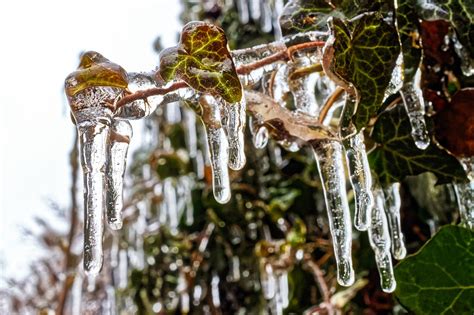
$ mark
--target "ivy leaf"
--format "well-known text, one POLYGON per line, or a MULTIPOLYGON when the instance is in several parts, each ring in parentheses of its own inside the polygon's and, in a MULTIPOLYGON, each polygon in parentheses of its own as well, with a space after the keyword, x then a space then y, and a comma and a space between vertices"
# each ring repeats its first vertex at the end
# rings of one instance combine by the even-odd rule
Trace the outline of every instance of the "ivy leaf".
POLYGON ((369 162, 372 169, 377 173, 382 184, 387 184, 401 181, 405 176, 416 175, 429 171, 435 174, 438 180, 437 184, 441 184, 456 181, 467 181, 466 175, 459 161, 453 156, 432 142, 425 151, 417 148, 411 136, 411 127, 404 107, 399 104, 396 107, 381 114, 374 127, 371 138, 380 145, 369 154, 369 162))
POLYGON ((327 31, 327 22, 330 15, 334 8, 325 0, 290 0, 285 6, 280 16, 279 22, 283 35, 293 34, 295 33, 311 31, 327 31))
POLYGON ((97 52, 89 51, 82 55, 78 70, 70 74, 65 81, 65 88, 67 96, 71 97, 83 90, 89 87, 96 86, 105 86, 116 87, 125 89, 128 85, 127 73, 122 67, 112 62, 97 52))
POLYGON ((234 64, 227 46, 227 40, 223 30, 215 25, 202 22, 190 22, 184 26, 181 35, 179 45, 174 47, 163 50, 160 54, 160 74, 163 79, 168 82, 174 79, 180 79, 186 82, 190 86, 200 92, 208 93, 214 96, 220 96, 226 101, 230 103, 235 103, 240 101, 242 97, 242 87, 236 72, 234 64))
POLYGON ((474 308, 474 232, 460 226, 449 225, 440 229, 437 234, 424 245, 419 252, 400 262, 395 269, 395 276, 397 280, 397 288, 395 293, 402 305, 403 305, 416 314, 470 314, 474 308))
POLYGON ((400 51, 398 36, 395 28, 383 20, 381 15, 377 13, 369 13, 348 24, 339 19, 333 19, 331 25, 333 40, 325 51, 323 64, 326 72, 341 85, 349 90, 351 84, 356 88, 357 104, 356 112, 352 119, 358 130, 364 127, 382 104, 385 91, 391 79, 391 75, 400 51), (352 27, 352 31, 348 28, 352 27))
POLYGON ((442 0, 434 0, 429 2, 423 1, 417 1, 419 14, 421 18, 428 20, 444 19, 450 21, 456 30, 459 40, 469 51, 470 57, 474 59, 474 7, 472 4, 472 0, 452 0, 448 1, 442 0))

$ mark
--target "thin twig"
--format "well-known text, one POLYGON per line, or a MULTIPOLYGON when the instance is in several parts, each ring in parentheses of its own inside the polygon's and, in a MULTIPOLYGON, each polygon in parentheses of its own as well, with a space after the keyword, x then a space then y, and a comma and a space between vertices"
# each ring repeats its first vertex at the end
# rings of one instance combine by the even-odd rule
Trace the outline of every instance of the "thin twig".
POLYGON ((329 314, 334 314, 335 312, 334 308, 331 302, 331 294, 323 273, 319 266, 313 261, 310 255, 308 255, 308 259, 305 260, 307 266, 309 267, 315 278, 315 281, 322 295, 324 302, 319 305, 327 310, 329 314))
POLYGON ((128 95, 119 100, 116 104, 117 109, 131 102, 142 99, 146 99, 148 97, 159 95, 163 95, 176 90, 187 87, 189 86, 183 81, 178 81, 167 87, 158 87, 136 92, 128 95))
POLYGON ((345 90, 342 87, 338 86, 335 90, 330 96, 327 100, 320 112, 319 119, 318 117, 318 122, 322 124, 328 113, 330 109, 334 104, 341 96, 345 90))

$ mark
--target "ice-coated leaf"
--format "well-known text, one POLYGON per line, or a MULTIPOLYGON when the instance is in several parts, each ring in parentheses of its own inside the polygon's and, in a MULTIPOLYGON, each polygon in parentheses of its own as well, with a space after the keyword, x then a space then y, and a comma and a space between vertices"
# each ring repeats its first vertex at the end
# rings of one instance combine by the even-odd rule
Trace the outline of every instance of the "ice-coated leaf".
POLYGON ((326 72, 339 84, 349 89, 351 84, 356 88, 357 106, 353 119, 358 130, 365 127, 370 118, 375 114, 382 104, 385 91, 391 79, 393 69, 400 51, 398 36, 395 28, 383 20, 382 16, 377 13, 368 13, 353 21, 349 25, 336 17, 330 24, 332 35, 324 52, 323 65, 326 72))
POLYGON ((371 167, 379 176, 380 181, 384 185, 395 182, 401 181, 405 176, 412 175, 416 175, 428 171, 434 173, 438 179, 438 184, 454 181, 466 181, 466 174, 458 160, 453 156, 432 142, 424 151, 417 148, 411 136, 411 127, 405 109, 399 103, 396 107, 383 113, 378 119, 375 125, 371 136, 373 140, 378 143, 378 147, 369 154, 369 162, 371 167))
POLYGON ((120 66, 111 62, 100 54, 93 51, 88 51, 82 55, 78 69, 67 77, 65 81, 65 89, 68 97, 72 97, 84 89, 95 86, 106 86, 120 88, 124 89, 127 88, 128 83, 126 71, 120 66))
POLYGON ((395 293, 399 301, 407 308, 415 314, 470 314, 474 308, 474 232, 458 226, 451 225, 441 228, 437 234, 424 245, 419 252, 406 258, 395 267, 395 274, 398 286, 395 293))
POLYGON ((327 20, 333 9, 327 0, 291 0, 286 4, 280 17, 280 25, 283 35, 293 34, 295 33, 318 30, 323 31, 327 30, 327 20))
POLYGON ((470 57, 474 59, 474 5, 472 4, 472 0, 452 0, 448 1, 442 0, 435 0, 429 1, 425 0, 423 1, 417 1, 418 11, 421 18, 428 20, 435 20, 444 19, 450 21, 456 30, 459 40, 469 51, 470 57))
POLYGON ((176 79, 181 79, 196 90, 216 96, 220 96, 229 103, 235 103, 240 101, 242 97, 242 87, 236 72, 236 70, 227 45, 227 40, 223 30, 217 26, 202 22, 190 22, 183 28, 178 46, 163 50, 160 54, 160 75, 166 81, 170 81, 176 79))

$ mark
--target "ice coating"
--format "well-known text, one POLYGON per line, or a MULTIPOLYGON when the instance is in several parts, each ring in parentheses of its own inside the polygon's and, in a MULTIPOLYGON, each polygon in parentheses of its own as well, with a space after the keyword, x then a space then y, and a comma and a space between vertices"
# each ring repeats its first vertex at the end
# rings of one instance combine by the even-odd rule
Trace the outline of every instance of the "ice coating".
POLYGON ((282 308, 285 308, 289 306, 289 292, 288 277, 288 273, 285 269, 279 273, 277 277, 278 281, 279 297, 282 308))
POLYGON ((360 231, 365 231, 369 227, 370 221, 370 211, 373 206, 373 198, 371 189, 372 185, 372 178, 366 151, 363 132, 361 131, 347 140, 348 144, 345 148, 346 158, 348 168, 350 177, 350 181, 354 192, 355 200, 355 205, 354 226, 360 231))
POLYGON ((254 133, 253 141, 255 148, 260 149, 261 149, 265 148, 267 144, 269 139, 269 135, 268 130, 265 126, 262 126, 258 128, 255 134, 254 133))
POLYGON ((216 201, 222 204, 227 203, 230 199, 231 195, 228 168, 228 141, 223 127, 221 121, 221 117, 219 105, 213 97, 205 95, 201 99, 201 104, 203 112, 201 117, 204 125, 208 142, 211 163, 213 184, 213 191, 216 201))
MULTIPOLYGON (((310 73, 299 78, 293 79, 288 79, 290 91, 293 95, 296 109, 305 113, 312 116, 316 116, 319 111, 319 107, 316 101, 315 92, 315 88, 318 77, 317 73, 310 73)), ((300 68, 308 67, 312 64, 310 58, 306 56, 296 58, 293 67, 297 69, 300 68)))
POLYGON ((385 202, 384 194, 382 190, 378 185, 374 185, 373 189, 374 201, 374 206, 371 212, 371 223, 368 230, 370 243, 374 253, 376 262, 380 277, 381 287, 384 292, 390 293, 394 291, 396 287, 396 282, 394 276, 390 251, 391 243, 389 230, 384 208, 385 202))
POLYGON ((343 286, 351 286, 354 282, 354 272, 352 264, 351 250, 352 242, 352 233, 350 213, 347 198, 341 142, 323 140, 312 143, 313 149, 318 166, 320 176, 323 189, 333 243, 335 257, 337 265, 337 279, 339 284, 343 286))
POLYGON ((110 228, 114 230, 122 229, 122 217, 121 213, 123 206, 123 181, 126 168, 126 162, 129 143, 132 136, 132 127, 128 121, 118 120, 114 120, 111 126, 109 148, 109 160, 107 164, 107 191, 106 195, 107 207, 107 221, 110 228))
POLYGON ((425 107, 424 100, 421 89, 419 87, 421 73, 418 69, 413 82, 406 83, 402 88, 400 92, 405 108, 407 112, 412 130, 411 135, 417 147, 422 150, 426 149, 430 143, 430 139, 428 133, 424 116, 425 114, 425 107))
POLYGON ((400 209, 401 205, 400 190, 400 183, 394 183, 385 188, 384 187, 385 201, 385 210, 388 222, 390 232, 391 242, 391 250, 394 258, 398 260, 403 259, 406 255, 406 251, 403 234, 401 230, 400 209))
POLYGON ((171 231, 176 231, 179 223, 178 214, 177 204, 176 189, 173 183, 174 179, 170 177, 165 179, 163 184, 164 206, 166 208, 167 218, 166 222, 169 227, 171 231))
POLYGON ((246 108, 245 97, 240 102, 233 104, 226 103, 222 101, 221 105, 224 109, 226 116, 224 120, 225 127, 227 134, 229 147, 228 151, 229 155, 229 167, 233 170, 239 170, 243 168, 246 161, 244 149, 244 135, 246 120, 246 108))

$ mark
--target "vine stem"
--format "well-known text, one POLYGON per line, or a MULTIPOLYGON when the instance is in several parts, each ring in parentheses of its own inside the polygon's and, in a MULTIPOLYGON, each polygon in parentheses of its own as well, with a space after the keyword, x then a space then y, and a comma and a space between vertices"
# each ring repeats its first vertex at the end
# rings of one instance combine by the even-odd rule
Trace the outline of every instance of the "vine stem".
MULTIPOLYGON (((248 74, 257 69, 281 60, 293 60, 293 56, 295 52, 316 47, 321 47, 325 45, 325 41, 314 41, 294 45, 289 47, 285 50, 279 52, 252 63, 247 64, 236 68, 237 74, 242 75, 248 74)), ((188 87, 188 84, 183 81, 177 81, 166 87, 157 87, 129 94, 120 99, 115 105, 117 109, 131 102, 152 96, 163 95, 179 89, 188 87)))
POLYGON ((339 98, 341 97, 345 90, 342 87, 338 86, 335 90, 329 97, 322 108, 319 115, 318 121, 321 125, 322 124, 328 113, 330 109, 339 98))

